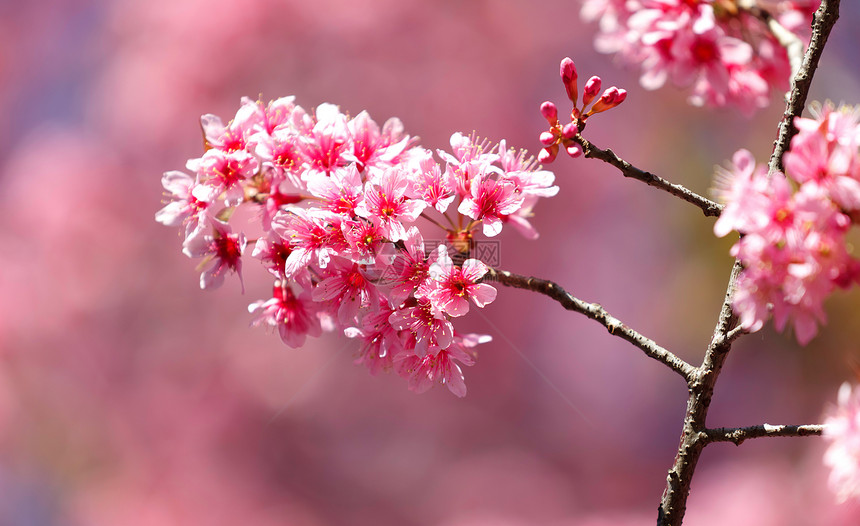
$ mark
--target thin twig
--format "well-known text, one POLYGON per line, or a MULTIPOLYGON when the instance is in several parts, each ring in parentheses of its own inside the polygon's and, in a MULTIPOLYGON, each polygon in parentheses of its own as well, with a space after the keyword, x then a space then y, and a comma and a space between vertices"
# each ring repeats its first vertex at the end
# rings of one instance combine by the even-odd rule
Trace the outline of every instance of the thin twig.
POLYGON ((508 286, 537 292, 545 295, 555 300, 566 309, 580 313, 596 321, 605 327, 609 333, 628 341, 641 350, 648 356, 664 364, 679 374, 689 383, 696 373, 696 369, 691 365, 653 341, 627 326, 620 320, 611 315, 599 304, 586 302, 575 297, 554 282, 541 279, 514 274, 507 271, 490 268, 485 276, 483 281, 493 281, 508 286))
POLYGON ((580 135, 576 135, 574 139, 582 148, 585 157, 599 159, 619 169, 624 176, 635 179, 662 190, 700 208, 706 217, 718 217, 724 206, 700 195, 679 184, 672 183, 652 173, 639 169, 621 158, 610 149, 600 149, 580 135))
POLYGON ((736 445, 739 445, 748 439, 766 437, 794 437, 819 436, 823 434, 824 426, 819 424, 807 425, 774 425, 765 424, 741 428, 722 428, 706 429, 704 432, 706 436, 705 443, 718 442, 732 442, 736 445))

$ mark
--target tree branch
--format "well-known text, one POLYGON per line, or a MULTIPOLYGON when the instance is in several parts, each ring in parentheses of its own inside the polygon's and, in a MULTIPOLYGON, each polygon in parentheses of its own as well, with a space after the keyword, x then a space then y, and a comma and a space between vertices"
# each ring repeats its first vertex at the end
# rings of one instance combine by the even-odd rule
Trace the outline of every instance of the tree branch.
MULTIPOLYGON (((690 384, 690 393, 679 447, 672 467, 667 477, 667 482, 658 511, 658 526, 681 526, 684 516, 692 478, 702 451, 709 442, 714 441, 706 427, 706 419, 715 384, 727 357, 734 339, 743 332, 733 328, 737 320, 732 311, 731 300, 737 278, 743 266, 736 259, 729 281, 726 294, 712 340, 707 349, 703 363, 696 371, 696 376, 690 384)), ((812 39, 806 52, 800 69, 793 79, 792 87, 769 164, 770 173, 782 169, 782 156, 789 146, 792 135, 796 132, 793 125, 794 118, 800 115, 805 104, 813 76, 830 31, 838 18, 839 0, 823 0, 815 15, 812 39)), ((781 435, 777 432, 768 433, 766 426, 761 426, 761 436, 801 436, 788 434, 789 426, 784 426, 786 435, 781 435)), ((757 428, 750 428, 750 436, 737 439, 753 438, 757 428)))
POLYGON ((484 277, 484 281, 493 281, 508 286, 538 292, 555 300, 568 310, 578 312, 596 321, 605 327, 609 333, 628 341, 641 350, 648 356, 664 364, 679 374, 689 383, 697 371, 694 367, 650 339, 630 328, 621 321, 610 314, 599 304, 586 302, 575 297, 554 282, 515 274, 507 271, 490 268, 484 277))
POLYGON ((653 174, 642 170, 622 159, 610 149, 603 150, 597 147, 580 135, 576 135, 574 139, 582 148, 585 157, 599 159, 619 169, 625 177, 636 179, 649 185, 667 192, 701 209, 705 216, 716 217, 720 215, 723 205, 710 200, 696 193, 681 185, 672 183, 653 174))
POLYGON ((766 437, 792 437, 821 436, 824 429, 824 425, 774 425, 765 424, 755 426, 740 428, 722 428, 706 429, 704 432, 706 436, 705 443, 718 442, 732 442, 736 445, 739 445, 748 439, 766 437))
POLYGON ((783 170, 782 159, 784 152, 788 150, 791 138, 797 133, 793 124, 794 118, 800 116, 805 106, 809 90, 822 53, 833 26, 839 17, 839 8, 840 0, 822 0, 821 4, 815 14, 810 43, 804 56, 800 69, 794 77, 785 110, 779 126, 779 133, 774 145, 774 150, 769 162, 769 173, 783 170))

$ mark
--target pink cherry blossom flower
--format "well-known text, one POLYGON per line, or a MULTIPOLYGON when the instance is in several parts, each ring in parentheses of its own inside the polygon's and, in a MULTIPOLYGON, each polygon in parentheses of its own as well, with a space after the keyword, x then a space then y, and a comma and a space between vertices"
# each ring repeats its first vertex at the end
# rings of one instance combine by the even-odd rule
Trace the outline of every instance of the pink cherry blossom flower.
POLYGON ((225 203, 229 206, 236 206, 242 203, 245 197, 243 182, 257 172, 259 165, 255 157, 243 150, 226 154, 220 150, 213 149, 208 151, 199 160, 189 161, 188 168, 196 172, 200 183, 192 189, 193 196, 201 201, 214 202, 223 194, 225 203))
POLYGON ((484 174, 472 182, 469 195, 464 198, 458 209, 460 213, 483 223, 483 233, 490 238, 500 233, 503 226, 502 217, 516 212, 523 205, 523 196, 516 191, 516 184, 507 180, 495 180, 484 174))
POLYGON ((364 364, 369 370, 372 375, 376 375, 379 371, 386 371, 393 366, 393 357, 403 350, 403 345, 397 331, 390 325, 389 318, 393 311, 386 301, 380 301, 376 310, 372 310, 363 316, 359 327, 348 327, 343 331, 347 337, 360 339, 360 345, 355 364, 364 364))
POLYGON ((404 128, 401 121, 396 118, 389 119, 384 125, 381 132, 377 124, 366 111, 363 111, 347 123, 352 139, 353 150, 352 157, 356 160, 357 168, 363 171, 369 167, 384 169, 392 166, 410 143, 410 137, 403 132, 404 128))
MULTIPOLYGON (((273 134, 276 129, 287 127, 294 129, 298 132, 307 130, 312 127, 312 123, 309 117, 303 108, 295 104, 295 96, 288 96, 279 98, 269 102, 264 109, 263 124, 263 131, 267 134, 273 134)), ((257 103, 262 107, 262 102, 257 103)))
POLYGON ((400 308, 393 312, 388 319, 395 329, 409 332, 414 340, 413 348, 416 355, 423 358, 431 347, 438 348, 447 348, 453 340, 453 327, 441 311, 432 304, 428 298, 419 297, 414 305, 400 308))
MULTIPOLYGON (((589 21, 599 21, 600 29, 595 45, 599 52, 616 54, 625 61, 641 69, 640 84, 647 89, 657 89, 669 81, 677 85, 691 87, 689 102, 695 105, 724 106, 732 104, 748 114, 768 104, 770 91, 787 89, 790 71, 787 54, 764 22, 744 9, 728 9, 716 2, 677 0, 639 0, 628 2, 617 0, 589 0, 583 3, 582 18, 589 21)), ((759 6, 786 26, 802 40, 808 41, 812 11, 808 6, 800 9, 791 2, 769 2, 759 6)))
POLYGON ((734 154, 731 165, 727 168, 718 167, 715 177, 715 194, 726 206, 714 226, 714 232, 719 237, 723 237, 733 230, 744 232, 753 231, 769 222, 767 215, 762 215, 760 211, 766 209, 770 201, 771 183, 765 166, 757 166, 753 155, 747 150, 741 149, 734 154))
POLYGON ((444 385, 454 394, 459 397, 464 397, 467 391, 462 370, 457 363, 467 366, 474 365, 475 361, 474 355, 471 349, 480 343, 491 341, 491 337, 471 334, 463 337, 455 336, 450 345, 444 349, 440 349, 422 356, 406 350, 398 355, 395 359, 397 369, 400 375, 408 379, 409 389, 417 393, 425 392, 437 383, 444 385))
POLYGON ((392 242, 400 241, 406 237, 406 230, 402 221, 414 222, 426 206, 425 202, 415 199, 410 199, 405 195, 409 185, 408 172, 399 168, 391 168, 384 171, 381 176, 373 178, 366 183, 364 195, 365 199, 355 210, 357 215, 367 218, 380 227, 381 232, 392 242))
POLYGON ((822 303, 837 286, 845 287, 857 279, 857 263, 850 255, 844 242, 851 220, 840 212, 823 187, 806 183, 795 193, 787 180, 780 172, 768 176, 764 167, 756 168, 752 155, 744 149, 735 154, 733 167, 720 173, 723 178, 720 196, 729 201, 714 228, 716 234, 722 236, 735 229, 745 235, 732 247, 731 253, 741 261, 745 267, 738 279, 733 299, 733 307, 745 329, 751 331, 760 329, 771 311, 777 329, 782 330, 790 323, 799 342, 804 345, 817 334, 818 326, 826 321, 822 303))
POLYGON ((264 113, 259 105, 247 97, 243 97, 240 107, 234 119, 226 127, 218 116, 208 114, 201 116, 201 123, 206 143, 210 147, 226 152, 236 152, 245 150, 248 144, 247 140, 264 121, 265 117, 264 113))
POLYGON ((350 324, 357 318, 360 309, 375 305, 379 302, 377 289, 367 276, 364 269, 358 264, 338 257, 333 260, 333 264, 328 266, 322 280, 315 287, 313 293, 313 300, 330 302, 332 308, 331 312, 337 312, 338 319, 341 324, 350 324))
POLYGON ((527 239, 535 241, 540 235, 528 219, 533 216, 533 208, 538 200, 538 196, 526 194, 524 197, 523 205, 513 214, 501 217, 503 223, 509 224, 523 236, 527 239))
MULTIPOLYGON (((459 396, 466 394, 460 367, 474 363, 473 347, 489 338, 456 334, 449 317, 466 315, 470 301, 481 307, 495 299, 496 289, 480 282, 488 268, 474 258, 455 266, 445 248, 427 253, 421 231, 414 223, 428 205, 436 210, 439 220, 426 216, 441 238, 462 249, 471 245, 477 223, 483 222, 484 232, 494 236, 507 221, 531 237, 537 237, 528 220, 537 198, 555 195, 554 174, 541 169, 528 154, 457 133, 451 137, 452 153, 438 152, 446 164, 443 170, 430 151, 416 147, 398 119, 389 119, 381 129, 365 111, 350 121, 334 104, 321 104, 311 116, 295 103, 295 97, 285 97, 266 104, 243 97, 237 116, 226 125, 214 114, 202 117, 207 152, 186 164, 194 175, 168 171, 162 182, 172 201, 155 215, 160 223, 185 227, 184 253, 202 259, 201 287, 217 288, 229 272, 241 273, 246 234, 229 226, 248 222, 247 230, 258 232, 252 255, 275 280, 272 298, 251 304, 252 324, 277 327, 283 341, 293 348, 304 344, 307 337, 338 329, 359 341, 358 359, 373 373, 394 368, 408 379, 411 390, 422 390, 441 382, 459 396), (459 212, 472 215, 451 217, 449 207, 460 197, 459 212)), ((606 105, 624 98, 616 88, 606 105)))
POLYGON ((310 211, 296 207, 287 207, 276 215, 272 223, 272 228, 284 241, 289 247, 291 251, 285 263, 284 273, 289 279, 312 262, 322 268, 326 267, 332 255, 337 254, 337 250, 332 246, 331 241, 332 233, 336 230, 331 228, 326 215, 318 212, 310 211))
POLYGON ((790 150, 784 155, 784 163, 790 176, 801 184, 812 184, 820 187, 841 207, 846 210, 860 210, 860 163, 857 159, 857 152, 860 145, 860 116, 855 108, 841 107, 836 111, 830 104, 815 112, 815 119, 796 118, 794 122, 800 132, 792 139, 790 150))
POLYGON ((437 249, 437 260, 430 268, 429 272, 434 282, 434 289, 430 296, 431 301, 442 311, 452 316, 457 317, 465 315, 469 310, 469 300, 481 308, 490 303, 496 298, 497 290, 489 284, 478 283, 488 270, 488 266, 476 259, 468 259, 461 266, 455 266, 448 255, 446 245, 440 245, 437 249))
POLYGON ((273 298, 266 301, 261 300, 251 304, 248 309, 250 313, 258 313, 250 323, 254 326, 265 324, 272 327, 276 327, 283 342, 293 348, 298 348, 304 345, 307 336, 318 337, 322 334, 320 321, 316 314, 318 307, 307 292, 303 292, 297 297, 290 288, 276 281, 273 290, 273 298))
POLYGON ((860 498, 860 388, 853 386, 848 383, 843 383, 839 389, 837 405, 828 410, 824 422, 825 427, 823 437, 830 444, 824 455, 824 464, 831 469, 828 481, 829 487, 836 495, 840 502, 860 498))
POLYGON ((292 250, 284 243, 282 238, 271 231, 264 237, 259 238, 256 242, 252 253, 252 257, 260 259, 268 271, 278 278, 284 277, 285 264, 292 250))
POLYGON ((321 208, 348 217, 354 217, 358 205, 363 199, 363 185, 361 176, 354 164, 346 167, 334 169, 330 176, 319 174, 309 178, 307 182, 308 191, 313 195, 321 199, 321 208))
POLYGON ((213 219, 209 224, 213 227, 211 233, 188 237, 183 246, 183 252, 190 257, 195 258, 201 257, 205 258, 201 265, 204 269, 201 275, 200 284, 202 289, 214 289, 222 285, 227 272, 233 272, 238 274, 244 294, 244 285, 241 273, 241 258, 247 242, 243 233, 233 234, 229 225, 213 219))
POLYGON ((301 136, 292 129, 287 127, 275 129, 271 134, 261 133, 255 136, 255 154, 264 161, 264 165, 272 168, 277 176, 285 177, 298 189, 304 189, 305 185, 300 176, 305 165, 309 160, 304 157, 301 145, 301 136))
POLYGON ((552 197, 558 193, 560 187, 553 185, 555 177, 552 172, 540 169, 533 156, 528 158, 525 150, 506 149, 506 140, 499 141, 500 162, 504 175, 504 179, 512 181, 516 186, 517 191, 525 195, 530 195, 538 197, 552 197))
POLYGON ((210 203, 199 200, 193 196, 192 189, 196 183, 194 178, 180 171, 170 171, 163 174, 162 184, 172 199, 166 206, 157 212, 155 217, 156 221, 165 225, 174 227, 184 225, 187 233, 196 229, 210 207, 210 203))
POLYGON ((411 186, 408 191, 409 197, 421 200, 433 207, 440 213, 444 213, 456 197, 456 186, 452 169, 448 166, 443 173, 440 166, 432 157, 430 152, 425 151, 418 162, 418 168, 414 170, 411 176, 411 186))
POLYGON ((341 229, 344 237, 349 246, 348 252, 344 252, 343 255, 349 255, 350 259, 368 265, 377 265, 384 267, 390 264, 394 254, 393 249, 389 249, 390 245, 382 232, 380 226, 364 220, 355 221, 351 220, 344 220, 341 224, 341 229))
POLYGON ((302 178, 306 178, 319 173, 328 174, 335 168, 346 165, 349 161, 345 156, 351 149, 351 139, 345 115, 342 114, 336 105, 325 103, 316 108, 316 122, 310 132, 301 135, 300 147, 308 168, 302 178))
POLYGON ((385 270, 382 277, 384 282, 391 287, 388 296, 393 306, 400 306, 408 299, 429 276, 430 265, 435 261, 435 251, 428 260, 423 239, 418 227, 411 227, 407 232, 406 237, 403 241, 404 249, 398 252, 392 262, 385 270))

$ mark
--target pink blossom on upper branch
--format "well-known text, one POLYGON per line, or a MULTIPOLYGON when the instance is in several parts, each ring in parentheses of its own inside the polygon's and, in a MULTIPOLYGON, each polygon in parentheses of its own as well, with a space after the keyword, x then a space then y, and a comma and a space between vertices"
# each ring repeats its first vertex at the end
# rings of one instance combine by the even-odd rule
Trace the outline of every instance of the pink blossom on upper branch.
MULTIPOLYGON (((450 137, 451 151, 432 152, 418 146, 396 117, 379 127, 365 111, 351 118, 333 104, 323 104, 308 113, 289 96, 266 103, 243 98, 236 116, 226 124, 214 114, 202 117, 206 152, 186 165, 194 175, 168 171, 162 181, 172 200, 156 214, 157 221, 183 229, 185 254, 204 258, 201 284, 205 289, 219 286, 227 274, 240 272, 247 237, 256 238, 252 255, 274 279, 272 298, 251 303, 252 324, 276 327, 284 343, 295 348, 325 330, 338 330, 359 341, 359 361, 373 372, 393 369, 408 380, 410 389, 420 392, 439 382, 461 397, 466 391, 460 365, 473 365, 475 345, 489 341, 489 336, 459 336, 451 320, 467 314, 470 300, 481 308, 495 299, 496 289, 480 281, 488 267, 472 255, 476 235, 496 236, 509 223, 530 239, 538 236, 529 220, 537 200, 557 194, 553 176, 525 153, 457 132, 450 137), (425 245, 425 240, 444 243, 438 247, 425 245), (252 213, 235 214, 238 208, 248 208, 252 213)), ((617 92, 608 92, 603 104, 619 103, 617 92)))
POLYGON ((796 119, 798 132, 784 158, 787 176, 780 173, 768 174, 765 167, 756 165, 751 153, 745 150, 738 150, 729 169, 717 169, 717 196, 727 204, 713 230, 721 237, 734 230, 744 234, 730 252, 745 265, 736 283, 732 304, 744 328, 752 332, 760 329, 771 314, 779 331, 790 322, 800 343, 805 344, 817 334, 818 326, 826 321, 823 302, 836 288, 846 288, 860 279, 860 262, 852 256, 846 238, 860 201, 860 184, 858 180, 858 136, 860 125, 854 111, 847 109, 836 111, 828 104, 811 119, 796 119))
MULTIPOLYGON (((734 0, 586 0, 581 11, 582 18, 587 21, 599 21, 599 30, 595 45, 598 51, 616 55, 621 61, 641 68, 640 84, 647 89, 660 88, 669 80, 676 85, 690 88, 689 103, 698 106, 734 106, 748 114, 767 105, 772 90, 787 90, 790 72, 789 61, 785 50, 763 20, 734 0)), ((808 41, 812 14, 817 6, 813 0, 758 2, 756 7, 763 10, 803 41, 808 41)))
POLYGON ((823 437, 830 444, 824 456, 824 464, 831 470, 827 484, 841 502, 853 498, 860 498, 860 388, 846 382, 842 384, 838 392, 838 398, 837 405, 829 409, 825 417, 823 437))

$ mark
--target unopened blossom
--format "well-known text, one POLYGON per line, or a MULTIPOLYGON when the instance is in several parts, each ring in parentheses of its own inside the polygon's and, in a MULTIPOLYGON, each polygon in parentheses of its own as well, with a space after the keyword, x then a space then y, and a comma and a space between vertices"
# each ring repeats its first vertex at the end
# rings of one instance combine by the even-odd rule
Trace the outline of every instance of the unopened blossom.
POLYGON ((823 437, 829 444, 824 456, 824 464, 831 470, 828 480, 828 485, 840 501, 860 498, 860 390, 859 386, 843 383, 838 392, 837 405, 829 409, 825 417, 823 437))
POLYGON ((583 87, 581 101, 579 103, 578 75, 572 58, 566 57, 560 62, 560 76, 569 100, 573 105, 569 122, 559 120, 558 108, 550 101, 543 102, 540 107, 540 112, 550 126, 548 130, 541 133, 539 139, 544 147, 537 156, 540 163, 549 163, 555 160, 560 149, 563 148, 573 159, 582 155, 582 150, 575 138, 585 126, 587 119, 593 115, 614 108, 626 100, 627 91, 613 86, 605 89, 598 99, 602 83, 600 77, 594 76, 587 80, 583 87))

